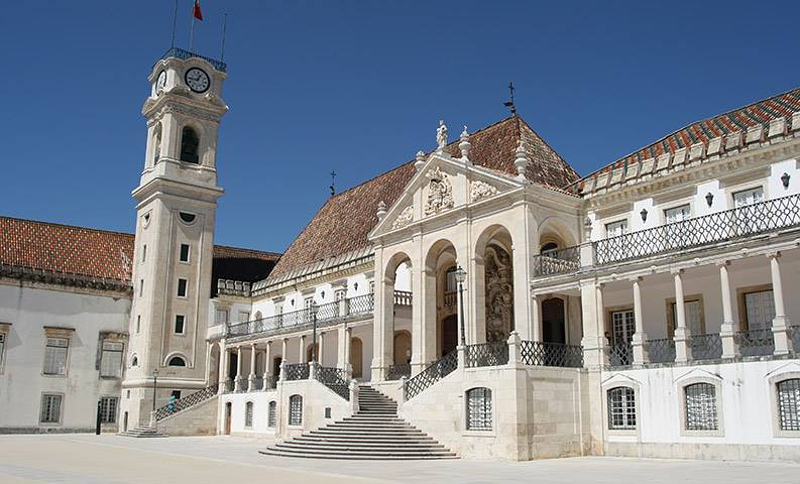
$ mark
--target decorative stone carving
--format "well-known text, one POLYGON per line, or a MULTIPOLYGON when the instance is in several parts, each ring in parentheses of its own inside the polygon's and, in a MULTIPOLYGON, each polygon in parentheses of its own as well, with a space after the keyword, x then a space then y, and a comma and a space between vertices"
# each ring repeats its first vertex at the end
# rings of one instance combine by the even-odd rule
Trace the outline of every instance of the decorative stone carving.
POLYGON ((485 263, 486 338, 487 342, 500 341, 506 341, 514 327, 513 271, 510 254, 497 244, 491 244, 486 248, 485 263))
POLYGON ((495 195, 499 192, 497 188, 489 184, 482 181, 476 180, 471 183, 470 188, 470 198, 472 202, 476 202, 495 195))
POLYGON ((466 164, 470 164, 469 159, 469 152, 471 145, 469 141, 469 134, 467 130, 467 126, 465 124, 463 130, 460 136, 459 148, 461 152, 461 158, 466 164))
POLYGON ((392 225, 392 229, 398 229, 407 226, 413 219, 413 205, 412 205, 405 208, 399 215, 395 220, 392 225))
POLYGON ((447 144, 448 133, 448 129, 443 120, 439 120, 439 126, 437 129, 437 134, 436 138, 438 147, 437 151, 441 152, 447 144))
POLYGON ((421 150, 416 153, 415 165, 414 165, 416 170, 418 171, 422 169, 422 168, 425 164, 426 160, 425 159, 425 153, 421 150))
POLYGON ((452 208, 454 204, 452 193, 452 186, 446 173, 442 173, 438 166, 426 175, 429 180, 427 200, 425 208, 425 215, 431 215, 439 213, 444 210, 452 208))

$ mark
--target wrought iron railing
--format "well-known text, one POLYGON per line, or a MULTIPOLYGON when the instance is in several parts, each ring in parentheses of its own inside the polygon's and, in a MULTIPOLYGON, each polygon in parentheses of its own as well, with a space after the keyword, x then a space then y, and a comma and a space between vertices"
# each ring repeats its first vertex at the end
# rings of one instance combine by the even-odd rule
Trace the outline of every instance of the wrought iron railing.
POLYGON ((170 57, 174 57, 183 60, 191 58, 197 58, 202 59, 208 62, 216 69, 223 72, 226 72, 226 64, 223 62, 182 49, 174 47, 171 47, 160 59, 166 59, 170 57))
POLYGON ((581 346, 569 345, 557 343, 528 341, 521 341, 520 346, 520 355, 522 363, 526 365, 537 366, 566 367, 572 367, 574 368, 583 366, 583 351, 581 346))
POLYGON ((790 337, 793 343, 793 349, 796 354, 800 354, 800 325, 790 326, 790 337))
POLYGON ((387 376, 387 380, 398 380, 404 377, 410 377, 411 373, 411 364, 399 364, 397 365, 390 365, 388 369, 387 376))
POLYGON ((224 392, 227 393, 233 392, 235 384, 233 379, 228 379, 223 382, 222 383, 224 392))
POLYGON ((534 275, 539 276, 575 272, 581 267, 580 252, 580 246, 573 246, 560 249, 555 249, 543 251, 539 254, 534 256, 533 260, 534 264, 534 275))
POLYGON ((724 211, 601 240, 594 243, 596 264, 601 265, 661 254, 745 237, 782 229, 800 226, 800 194, 765 201, 746 206, 724 211))
POLYGON ((394 293, 394 304, 398 306, 412 306, 412 292, 407 291, 403 291, 396 290, 394 293))
POLYGON ((458 365, 458 355, 457 350, 454 350, 430 365, 416 375, 405 382, 404 390, 405 400, 409 400, 454 371, 458 365))
POLYGON ((633 356, 632 345, 629 343, 616 343, 609 346, 609 365, 612 367, 618 367, 629 366, 633 364, 633 356))
POLYGON ((218 389, 218 385, 215 384, 176 400, 161 407, 156 409, 155 418, 157 422, 169 416, 208 400, 217 394, 218 389))
POLYGON ((350 395, 349 384, 347 380, 347 376, 345 371, 339 368, 333 367, 325 367, 315 364, 315 379, 326 386, 346 400, 350 401, 350 395))
POLYGON ((277 388, 277 384, 278 378, 273 375, 269 375, 263 379, 264 384, 263 386, 263 390, 272 390, 277 388))
POLYGON ((317 324, 325 323, 373 313, 374 307, 374 294, 366 294, 344 300, 327 303, 309 308, 230 325, 228 329, 228 337, 237 337, 289 329, 301 329, 313 325, 315 317, 317 324))
POLYGON ((289 381, 298 380, 304 380, 309 378, 309 367, 307 363, 287 364, 284 363, 285 380, 289 381))
POLYGON ((262 390, 263 388, 264 380, 262 376, 257 376, 253 378, 253 383, 251 387, 249 387, 249 391, 255 391, 262 390))
POLYGON ((495 341, 486 343, 470 345, 466 346, 465 351, 465 355, 466 367, 471 368, 493 366, 498 366, 507 364, 509 360, 509 355, 508 344, 504 341, 495 341))
POLYGON ((652 363, 667 363, 674 362, 676 358, 676 352, 674 339, 669 338, 665 338, 659 339, 648 340, 648 351, 649 361, 652 363))
POLYGON ((722 355, 722 343, 720 335, 716 332, 711 334, 695 335, 691 335, 691 356, 693 360, 720 359, 722 355))
POLYGON ((243 376, 236 379, 236 383, 238 386, 237 392, 244 392, 248 391, 249 379, 243 376))
POLYGON ((757 329, 748 331, 744 331, 736 333, 735 338, 738 343, 741 356, 764 356, 774 354, 775 349, 773 332, 771 328, 765 329, 757 329))

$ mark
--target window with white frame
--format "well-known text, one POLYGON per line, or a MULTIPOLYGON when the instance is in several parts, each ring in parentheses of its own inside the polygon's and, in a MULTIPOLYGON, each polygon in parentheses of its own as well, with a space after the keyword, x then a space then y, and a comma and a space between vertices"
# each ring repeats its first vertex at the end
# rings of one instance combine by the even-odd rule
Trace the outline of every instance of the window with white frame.
POLYGON ((607 400, 608 428, 611 430, 630 430, 636 428, 636 416, 635 393, 634 389, 629 387, 615 387, 607 391, 607 400))
POLYGON ((676 248, 684 246, 690 238, 691 234, 688 224, 680 223, 689 220, 692 216, 689 204, 664 210, 666 224, 665 231, 666 244, 667 248, 676 248))
POLYGON ((775 316, 774 298, 773 291, 771 289, 762 291, 748 292, 743 295, 745 308, 745 319, 748 331, 770 329, 772 326, 772 321, 775 316))
POLYGON ((268 419, 267 426, 273 429, 276 425, 276 421, 277 405, 276 401, 270 401, 268 405, 268 419))
POLYGON ((253 425, 253 402, 248 401, 245 405, 245 419, 244 426, 250 429, 253 425))
POLYGON ((175 319, 174 332, 176 334, 185 334, 185 316, 183 315, 176 315, 175 319))
POLYGON ((114 396, 103 396, 100 401, 100 415, 101 423, 107 424, 116 423, 117 419, 117 413, 119 398, 114 396))
POLYGON ((779 420, 780 430, 787 431, 800 431, 800 379, 796 378, 781 381, 777 383, 777 395, 779 420))
POLYGON ((740 191, 733 194, 734 204, 734 208, 740 208, 764 201, 763 187, 756 187, 751 189, 740 191))
POLYGON ((177 296, 180 297, 187 297, 188 280, 183 278, 179 278, 178 280, 177 289, 177 296))
POLYGON ((215 312, 215 321, 216 325, 226 325, 228 322, 228 311, 225 309, 221 309, 217 308, 215 312))
POLYGON ((617 221, 606 224, 606 237, 610 238, 626 234, 627 232, 627 220, 617 221))
POLYGON ((735 213, 736 230, 738 234, 747 234, 760 231, 767 228, 765 219, 759 216, 751 206, 764 201, 763 187, 754 188, 734 193, 733 197, 735 213))
POLYGON ((43 374, 47 375, 66 375, 68 354, 69 342, 69 338, 62 338, 48 337, 46 340, 46 346, 44 368, 43 374))
POLYGON ((492 393, 490 389, 483 387, 480 387, 467 390, 467 430, 488 431, 492 430, 492 393))
POLYGON ((60 423, 61 417, 62 395, 56 394, 43 394, 42 397, 40 415, 40 423, 60 423))
POLYGON ((292 395, 289 399, 289 415, 288 424, 297 426, 302 425, 303 407, 303 399, 301 395, 292 395))
POLYGON ((670 224, 684 221, 688 220, 691 216, 690 204, 684 205, 664 210, 666 224, 670 224))
POLYGON ((190 258, 190 248, 189 244, 180 244, 179 259, 180 262, 189 262, 190 258))
POLYGON ((688 385, 684 387, 685 405, 685 426, 686 430, 695 431, 713 431, 718 430, 717 401, 716 390, 715 386, 710 383, 701 382, 688 385))
POLYGON ((338 289, 340 290, 336 290, 334 295, 336 301, 340 301, 345 299, 346 295, 346 290, 342 289, 338 289))
POLYGON ((102 344, 102 350, 100 366, 100 376, 106 378, 120 378, 122 375, 122 365, 124 345, 122 342, 104 342, 102 344))
MULTIPOLYGON (((684 311, 686 327, 689 329, 692 335, 700 335, 705 334, 704 318, 703 313, 703 305, 701 300, 697 299, 687 300, 684 303, 684 311)), ((672 302, 670 305, 672 320, 677 327, 676 303, 672 302)))
POLYGON ((239 311, 239 317, 238 321, 241 322, 248 322, 250 319, 250 312, 246 311, 239 311))
POLYGON ((611 311, 612 335, 612 339, 611 344, 622 346, 630 344, 632 337, 635 332, 635 318, 633 310, 611 311))

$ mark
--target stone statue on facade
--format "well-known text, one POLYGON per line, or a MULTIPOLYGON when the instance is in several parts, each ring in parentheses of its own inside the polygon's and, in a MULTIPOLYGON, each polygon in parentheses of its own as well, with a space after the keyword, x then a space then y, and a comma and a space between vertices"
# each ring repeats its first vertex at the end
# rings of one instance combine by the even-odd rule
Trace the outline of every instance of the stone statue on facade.
POLYGON ((500 341, 506 341, 514 327, 513 322, 513 274, 510 254, 496 244, 491 244, 486 248, 485 267, 486 334, 487 342, 500 341))
POLYGON ((447 144, 448 132, 447 126, 443 120, 439 120, 439 126, 437 129, 437 135, 436 137, 438 146, 437 151, 441 152, 447 144))

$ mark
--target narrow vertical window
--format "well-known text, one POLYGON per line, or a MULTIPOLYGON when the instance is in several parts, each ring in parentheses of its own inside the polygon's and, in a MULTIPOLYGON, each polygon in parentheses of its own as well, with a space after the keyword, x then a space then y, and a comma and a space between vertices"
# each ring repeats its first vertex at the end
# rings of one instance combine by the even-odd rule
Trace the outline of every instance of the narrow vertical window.
POLYGON ((179 278, 178 281, 177 296, 180 297, 186 297, 187 295, 187 283, 188 283, 187 279, 179 278))
POLYGON ((190 251, 190 247, 189 244, 181 244, 180 247, 180 254, 179 258, 180 262, 189 262, 190 251))
POLYGON ((490 389, 482 387, 471 389, 467 391, 467 430, 489 431, 492 430, 492 393, 490 389))
POLYGON ((636 428, 635 395, 634 389, 629 387, 616 387, 607 391, 608 428, 611 430, 628 430, 636 428))
POLYGON ((686 430, 705 431, 718 430, 718 425, 716 398, 716 394, 714 385, 709 383, 698 383, 685 386, 685 418, 686 430))
POLYGON ((139 297, 142 297, 143 293, 143 289, 144 281, 143 279, 140 279, 139 290, 139 297))
POLYGON ((62 395, 52 394, 44 394, 42 397, 40 417, 40 423, 60 423, 62 399, 62 395))
POLYGON ((250 429, 253 425, 253 402, 248 401, 245 405, 245 421, 244 426, 250 429))
POLYGON ((66 375, 69 339, 65 338, 47 338, 46 343, 46 348, 44 370, 44 375, 66 375))
POLYGON ((0 332, 0 369, 2 369, 4 362, 5 351, 6 333, 0 332))
POLYGON ((239 311, 239 322, 248 322, 250 319, 250 313, 246 311, 239 311))
POLYGON ((100 371, 100 376, 106 378, 120 378, 122 371, 122 361, 124 345, 122 342, 102 342, 102 349, 100 371))
POLYGON ((119 397, 102 397, 100 403, 100 415, 101 423, 108 424, 116 423, 117 419, 117 413, 119 397))
POLYGON ((175 334, 184 334, 185 330, 185 316, 183 315, 176 315, 175 321, 175 325, 174 330, 175 334))
POLYGON ((141 262, 145 262, 146 258, 147 249, 147 245, 145 244, 143 244, 141 254, 141 262))
POLYGON ((136 333, 139 334, 141 330, 141 316, 139 315, 137 315, 136 326, 136 333))
POLYGON ((779 382, 777 385, 780 429, 787 431, 800 431, 800 379, 790 379, 779 382))
POLYGON ((198 148, 199 150, 199 138, 196 132, 193 128, 187 126, 183 128, 182 132, 180 160, 185 162, 194 163, 199 163, 198 148))
POLYGON ((302 425, 303 403, 303 399, 301 395, 292 395, 289 400, 289 419, 288 421, 289 425, 293 425, 297 426, 302 425))

